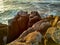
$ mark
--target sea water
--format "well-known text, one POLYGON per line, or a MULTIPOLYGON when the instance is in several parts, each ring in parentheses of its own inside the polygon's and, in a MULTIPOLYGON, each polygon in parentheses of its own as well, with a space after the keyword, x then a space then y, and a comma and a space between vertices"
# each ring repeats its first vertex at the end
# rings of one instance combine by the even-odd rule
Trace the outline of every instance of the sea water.
POLYGON ((17 13, 18 11, 22 10, 30 12, 33 11, 38 11, 41 16, 44 17, 46 14, 46 16, 49 15, 60 15, 60 5, 59 1, 54 0, 56 1, 49 0, 51 1, 49 1, 45 0, 47 1, 42 0, 44 1, 34 0, 28 0, 30 1, 26 0, 25 1, 23 0, 0 0, 0 23, 7 24, 8 26, 8 20, 13 18, 17 13))

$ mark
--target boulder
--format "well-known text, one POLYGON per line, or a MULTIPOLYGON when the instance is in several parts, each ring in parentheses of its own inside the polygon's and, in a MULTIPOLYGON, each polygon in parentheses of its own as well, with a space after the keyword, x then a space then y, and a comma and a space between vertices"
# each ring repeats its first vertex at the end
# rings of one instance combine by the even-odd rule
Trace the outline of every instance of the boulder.
POLYGON ((23 31, 27 29, 27 26, 29 18, 28 14, 24 12, 18 12, 16 16, 11 20, 9 22, 8 29, 9 27, 8 38, 8 42, 10 42, 16 39, 23 31))
POLYGON ((40 20, 41 20, 41 18, 38 12, 36 11, 32 11, 29 16, 28 28, 29 27, 30 27, 35 23, 40 20))
POLYGON ((46 20, 42 20, 40 21, 39 21, 32 26, 32 27, 34 30, 38 30, 42 35, 46 35, 45 34, 47 30, 51 25, 49 24, 51 23, 46 20))

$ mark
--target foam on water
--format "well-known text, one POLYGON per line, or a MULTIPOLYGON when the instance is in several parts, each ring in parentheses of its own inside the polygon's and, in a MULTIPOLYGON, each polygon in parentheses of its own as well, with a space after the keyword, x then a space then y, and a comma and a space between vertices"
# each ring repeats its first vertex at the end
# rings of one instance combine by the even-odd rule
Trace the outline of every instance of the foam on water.
MULTIPOLYGON (((53 4, 52 6, 51 3, 47 3, 39 2, 32 2, 34 1, 31 2, 31 0, 30 1, 30 2, 28 1, 26 0, 26 2, 22 2, 25 0, 19 1, 21 0, 12 0, 14 1, 8 0, 10 1, 6 0, 4 1, 2 0, 0 2, 1 2, 0 5, 1 6, 0 9, 0 23, 3 23, 8 24, 8 20, 13 18, 19 10, 24 10, 29 12, 32 11, 37 11, 42 15, 50 15, 51 14, 56 15, 60 15, 59 11, 60 13, 60 8, 59 10, 60 6, 56 6, 53 4)), ((57 4, 57 2, 54 3, 57 4)), ((35 0, 35 1, 36 1, 37 0, 35 0)), ((51 1, 50 0, 50 2, 51 2, 51 1)))

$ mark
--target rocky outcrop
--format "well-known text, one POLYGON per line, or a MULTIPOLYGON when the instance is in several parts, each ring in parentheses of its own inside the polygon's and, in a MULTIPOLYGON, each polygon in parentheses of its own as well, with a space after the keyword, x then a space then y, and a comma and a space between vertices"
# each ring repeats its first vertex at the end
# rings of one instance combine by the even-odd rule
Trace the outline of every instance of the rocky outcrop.
POLYGON ((8 30, 8 26, 5 24, 1 24, 0 22, 0 45, 3 45, 7 43, 7 38, 8 30), (5 38, 6 36, 6 40, 5 38))
MULTIPOLYGON (((16 40, 13 41, 14 41, 6 45, 32 45, 32 42, 34 44, 33 42, 35 42, 38 36, 35 34, 35 31, 40 33, 41 35, 39 37, 42 35, 44 39, 43 40, 42 44, 46 44, 46 42, 43 41, 47 41, 45 40, 46 39, 46 33, 50 31, 50 32, 52 32, 49 30, 49 31, 47 31, 48 28, 52 26, 52 27, 55 27, 56 26, 56 22, 58 25, 59 23, 57 23, 59 21, 59 17, 58 16, 55 17, 51 15, 51 16, 47 16, 46 18, 41 19, 41 17, 39 16, 38 12, 34 11, 29 14, 27 12, 19 12, 17 15, 13 20, 15 20, 15 24, 14 21, 12 21, 12 23, 10 23, 11 25, 10 26, 11 26, 11 28, 9 27, 10 29, 9 29, 10 32, 12 32, 10 33, 10 36, 13 36, 11 37, 12 39, 13 40, 15 38, 16 40), (16 35, 18 38, 16 39, 16 35), (26 40, 28 43, 26 43, 26 40), (53 24, 55 25, 53 26, 53 24), (28 42, 27 40, 29 40, 28 42), (31 41, 31 44, 30 41, 31 41), (13 33, 11 34, 11 33, 13 33), (33 39, 33 38, 35 38, 33 39), (16 27, 17 26, 17 27, 16 27), (11 31, 10 30, 11 30, 11 31), (34 32, 34 33, 33 32, 34 32), (13 35, 14 34, 14 35, 13 35), (18 36, 17 36, 18 35, 18 36), (20 36, 19 35, 20 35, 20 36), (19 37, 18 36, 19 36, 19 37), (32 41, 31 40, 32 40, 32 41), (34 41, 35 40, 35 41, 34 41)), ((37 41, 37 43, 34 43, 37 44, 39 42, 37 41)), ((10 37, 9 37, 10 38, 10 37)), ((10 40, 11 40, 11 39, 10 40)))
POLYGON ((30 15, 29 16, 28 28, 29 27, 33 26, 32 25, 40 20, 41 20, 41 18, 38 12, 36 11, 32 11, 30 15))
POLYGON ((29 18, 27 13, 23 12, 18 12, 18 15, 11 20, 11 22, 9 22, 9 33, 8 31, 9 35, 8 33, 8 41, 9 39, 8 43, 9 42, 17 38, 23 31, 27 29, 27 26, 29 18), (20 13, 21 13, 21 14, 20 15, 20 13))
POLYGON ((8 39, 9 41, 8 42, 12 41, 17 38, 20 34, 28 28, 30 27, 35 23, 41 19, 40 14, 39 16, 38 12, 34 11, 31 12, 31 14, 26 13, 28 12, 20 11, 22 12, 18 12, 16 16, 10 21, 9 22, 9 33, 8 31, 9 35, 8 33, 8 39))
MULTIPOLYGON (((50 25, 48 22, 42 22, 42 23, 40 23, 41 21, 39 21, 30 28, 29 28, 26 30, 19 36, 18 39, 15 40, 15 41, 13 41, 13 43, 10 43, 11 45, 14 45, 16 42, 20 42, 19 44, 21 45, 21 42, 23 43, 24 42, 26 43, 24 39, 25 39, 26 36, 29 36, 26 39, 30 38, 30 36, 33 36, 29 34, 35 31, 41 32, 42 35, 44 35, 46 31, 50 25), (36 27, 36 25, 40 25, 36 27), (43 24, 44 23, 44 25, 43 24)), ((36 38, 34 33, 34 36, 33 37, 36 38)), ((32 41, 31 43, 33 43, 32 41)), ((25 44, 22 44, 25 45, 25 44)), ((41 37, 41 36, 40 36, 41 37)), ((32 37, 31 37, 32 38, 32 37)), ((33 40, 32 40, 33 41, 33 40)), ((29 43, 28 43, 29 44, 29 43)), ((8 44, 9 45, 9 44, 8 44)), ((26 45, 27 45, 27 44, 26 45)), ((31 45, 31 44, 30 45, 31 45)))

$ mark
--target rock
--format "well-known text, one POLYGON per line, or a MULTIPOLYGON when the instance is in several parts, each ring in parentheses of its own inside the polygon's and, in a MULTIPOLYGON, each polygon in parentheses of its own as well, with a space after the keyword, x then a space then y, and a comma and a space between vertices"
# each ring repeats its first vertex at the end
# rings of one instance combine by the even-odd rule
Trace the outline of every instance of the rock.
POLYGON ((33 32, 32 32, 28 34, 27 33, 27 37, 26 35, 22 40, 26 40, 24 41, 15 41, 8 44, 6 45, 34 45, 32 44, 37 45, 39 45, 41 43, 42 35, 41 36, 40 32, 35 31, 33 32))
POLYGON ((24 40, 25 40, 27 45, 29 44, 30 45, 39 45, 40 42, 41 44, 42 38, 42 34, 41 36, 40 32, 35 31, 30 33, 25 37, 24 36, 24 40))
POLYGON ((27 26, 29 18, 28 14, 27 14, 24 12, 19 12, 18 15, 13 18, 9 23, 9 33, 8 31, 9 35, 8 33, 8 39, 9 41, 7 42, 10 42, 16 39, 23 31, 27 29, 27 26))
POLYGON ((38 12, 36 11, 32 11, 30 15, 29 14, 29 18, 28 27, 30 27, 35 23, 40 20, 41 20, 41 18, 38 12))
POLYGON ((7 39, 5 41, 3 40, 6 35, 7 38, 8 31, 8 26, 5 24, 0 24, 0 45, 3 45, 7 43, 7 39))
POLYGON ((8 42, 9 42, 15 39, 19 32, 18 24, 16 19, 13 19, 13 21, 12 19, 10 23, 9 21, 9 26, 8 29, 9 27, 8 38, 8 42))
MULTIPOLYGON (((28 34, 27 34, 27 36, 24 37, 24 39, 26 42, 32 42, 36 40, 39 40, 40 43, 42 38, 42 35, 40 34, 40 32, 37 31, 35 31, 28 34), (32 41, 32 40, 34 40, 32 41), (39 39, 40 39, 40 40, 39 39)), ((38 42, 38 41, 37 41, 38 42)))
POLYGON ((60 28, 60 21, 58 21, 57 24, 57 28, 60 28))
POLYGON ((59 44, 60 44, 60 29, 56 27, 52 27, 48 28, 48 29, 46 33, 48 39, 49 37, 55 42, 59 44))
POLYGON ((52 26, 56 26, 57 22, 58 22, 59 18, 60 17, 56 16, 52 24, 52 26))
POLYGON ((15 41, 17 42, 12 42, 6 45, 26 45, 26 43, 22 42, 21 42, 15 41))
POLYGON ((23 11, 19 11, 18 13, 17 11, 17 15, 13 18, 17 19, 21 16, 19 15, 24 15, 29 14, 27 12, 23 11))
POLYGON ((41 19, 37 16, 32 17, 34 18, 29 18, 28 27, 30 27, 35 23, 41 19))
POLYGON ((9 42, 15 39, 24 31, 28 28, 30 27, 35 23, 41 19, 40 14, 39 16, 38 12, 35 11, 31 12, 30 16, 27 12, 21 11, 19 12, 18 12, 16 16, 9 22, 9 31, 8 40, 9 40, 11 40, 7 42, 9 42), (10 39, 10 38, 11 38, 12 39, 10 39))
POLYGON ((50 28, 50 23, 46 21, 42 20, 40 21, 39 21, 36 23, 31 27, 26 30, 20 35, 18 39, 25 37, 26 35, 37 30, 38 31, 39 31, 43 34, 44 33, 45 34, 47 29, 48 29, 49 26, 50 28), (44 24, 44 25, 43 26, 43 24, 44 24))
POLYGON ((33 11, 31 12, 29 17, 32 18, 35 16, 37 16, 41 18, 38 12, 37 11, 33 11))
POLYGON ((39 21, 32 26, 32 27, 34 30, 38 30, 42 35, 44 35, 49 27, 52 26, 49 24, 51 23, 45 20, 40 20, 42 21, 39 21))
POLYGON ((29 16, 27 15, 21 15, 17 21, 18 23, 19 28, 19 32, 20 34, 25 30, 28 28, 27 25, 29 20, 29 16))
POLYGON ((19 38, 20 39, 24 37, 28 35, 26 34, 28 34, 35 31, 32 27, 30 27, 22 33, 19 37, 18 39, 20 42, 19 38))

